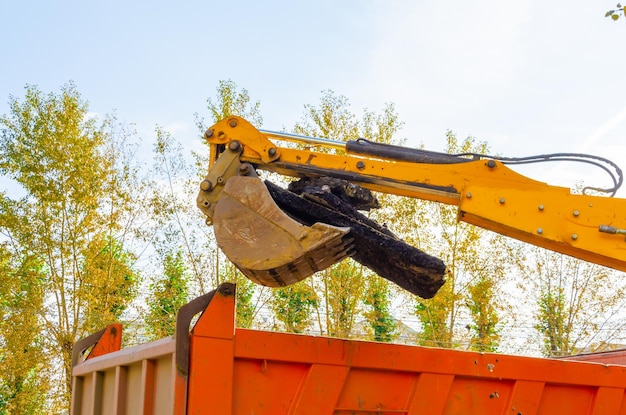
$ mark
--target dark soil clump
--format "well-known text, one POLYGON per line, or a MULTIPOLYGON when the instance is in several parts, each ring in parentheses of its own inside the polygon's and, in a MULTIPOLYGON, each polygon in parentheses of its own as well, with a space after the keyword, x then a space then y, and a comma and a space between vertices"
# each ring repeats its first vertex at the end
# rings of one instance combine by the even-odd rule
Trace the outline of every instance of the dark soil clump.
POLYGON ((268 181, 265 182, 273 199, 283 211, 299 222, 308 226, 318 222, 351 229, 350 235, 354 240, 354 252, 350 256, 355 260, 387 279, 410 292, 423 298, 432 298, 445 282, 446 265, 441 260, 405 243, 385 227, 370 219, 358 211, 378 207, 378 201, 367 189, 340 179, 326 178, 305 179, 290 184, 288 191, 268 181))

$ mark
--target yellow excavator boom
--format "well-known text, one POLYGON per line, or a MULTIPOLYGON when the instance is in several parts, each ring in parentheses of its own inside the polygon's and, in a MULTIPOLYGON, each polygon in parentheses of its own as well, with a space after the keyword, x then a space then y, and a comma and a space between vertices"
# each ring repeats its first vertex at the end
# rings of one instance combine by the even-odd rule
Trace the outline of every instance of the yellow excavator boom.
MULTIPOLYGON (((214 224, 218 243, 229 258, 249 276, 266 285, 287 285, 307 277, 313 272, 353 254, 354 245, 349 227, 319 224, 313 227, 291 219, 275 204, 255 172, 259 169, 295 177, 327 177, 345 180, 370 190, 458 206, 458 219, 528 243, 626 272, 626 199, 587 195, 573 194, 566 188, 548 185, 517 173, 497 159, 468 158, 374 143, 359 139, 347 143, 258 130, 243 118, 231 116, 215 124, 204 134, 210 146, 211 158, 208 175, 201 184, 198 205, 214 224), (232 197, 233 189, 242 192, 255 188, 244 197, 256 203, 241 202, 243 196, 232 197), (306 146, 286 145, 290 141, 296 141, 306 146), (308 266, 293 265, 299 259, 308 266), (287 219, 295 223, 280 222, 287 219)), ((443 284, 444 274, 439 266, 435 272, 443 284)))

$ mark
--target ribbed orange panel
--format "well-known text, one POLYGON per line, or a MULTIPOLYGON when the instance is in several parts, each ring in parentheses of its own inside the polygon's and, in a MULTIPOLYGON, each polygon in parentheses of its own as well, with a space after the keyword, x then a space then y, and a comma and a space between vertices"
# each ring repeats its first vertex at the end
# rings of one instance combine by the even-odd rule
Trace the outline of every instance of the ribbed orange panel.
POLYGON ((328 415, 366 414, 447 415, 626 415, 626 366, 470 352, 238 329, 234 329, 234 295, 216 294, 191 334, 189 371, 186 409, 184 380, 174 381, 174 340, 167 339, 111 353, 79 363, 74 368, 72 414, 114 413, 166 415, 176 411, 176 415, 189 414, 256 415, 305 414, 328 415))
POLYGON ((597 391, 591 409, 590 414, 595 415, 609 413, 618 413, 623 403, 624 389, 620 388, 614 388, 600 387, 597 391))
POLYGON ((521 380, 516 382, 513 388, 511 398, 508 404, 512 414, 516 415, 520 414, 529 415, 536 415, 538 412, 539 403, 545 386, 544 382, 526 381, 521 380))
POLYGON ((311 365, 300 387, 296 393, 293 400, 292 406, 289 410, 289 414, 314 415, 321 413, 332 413, 336 406, 340 394, 344 387, 349 370, 347 366, 311 365))
POLYGON ((454 378, 454 375, 442 374, 423 373, 418 375, 415 389, 411 396, 408 415, 429 415, 442 414, 446 404, 454 378), (423 398, 428 396, 428 399, 423 398))

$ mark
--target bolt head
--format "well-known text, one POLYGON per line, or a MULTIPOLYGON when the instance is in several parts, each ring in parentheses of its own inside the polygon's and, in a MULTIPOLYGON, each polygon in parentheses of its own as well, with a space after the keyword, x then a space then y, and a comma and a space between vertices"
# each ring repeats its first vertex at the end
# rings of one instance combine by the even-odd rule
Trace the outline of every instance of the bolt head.
POLYGON ((233 128, 235 128, 237 125, 238 124, 236 119, 231 119, 229 122, 229 126, 233 128))
POLYGON ((239 151, 241 147, 241 144, 237 141, 230 141, 228 145, 229 150, 234 151, 239 151))
POLYGON ((358 161, 356 165, 357 169, 361 170, 365 168, 365 163, 362 161, 358 161))
POLYGON ((205 133, 205 137, 208 138, 212 137, 214 133, 214 130, 212 129, 208 129, 205 133))
POLYGON ((276 148, 272 147, 268 149, 268 155, 271 157, 275 156, 277 152, 276 148))
POLYGON ((247 164, 241 164, 239 167, 239 172, 243 175, 244 175, 248 174, 250 170, 250 166, 247 164))
POLYGON ((200 186, 203 191, 209 191, 211 190, 213 186, 211 182, 209 180, 205 180, 201 182, 200 186))

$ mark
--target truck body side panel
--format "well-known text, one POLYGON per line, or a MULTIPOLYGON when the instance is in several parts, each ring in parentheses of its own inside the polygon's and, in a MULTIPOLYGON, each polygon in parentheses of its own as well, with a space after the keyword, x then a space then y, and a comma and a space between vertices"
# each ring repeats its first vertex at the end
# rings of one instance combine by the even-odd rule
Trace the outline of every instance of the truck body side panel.
POLYGON ((458 415, 463 414, 500 415, 545 415, 550 414, 591 415, 626 414, 626 366, 557 359, 534 358, 360 341, 242 329, 234 329, 234 294, 224 295, 218 290, 190 334, 188 387, 186 403, 174 394, 176 366, 169 360, 174 354, 173 341, 166 339, 143 346, 150 356, 140 356, 140 349, 131 348, 85 361, 74 368, 74 384, 83 386, 74 390, 75 414, 121 413, 126 414, 289 414, 357 414, 458 415), (174 409, 174 400, 182 401, 185 406, 174 409))

